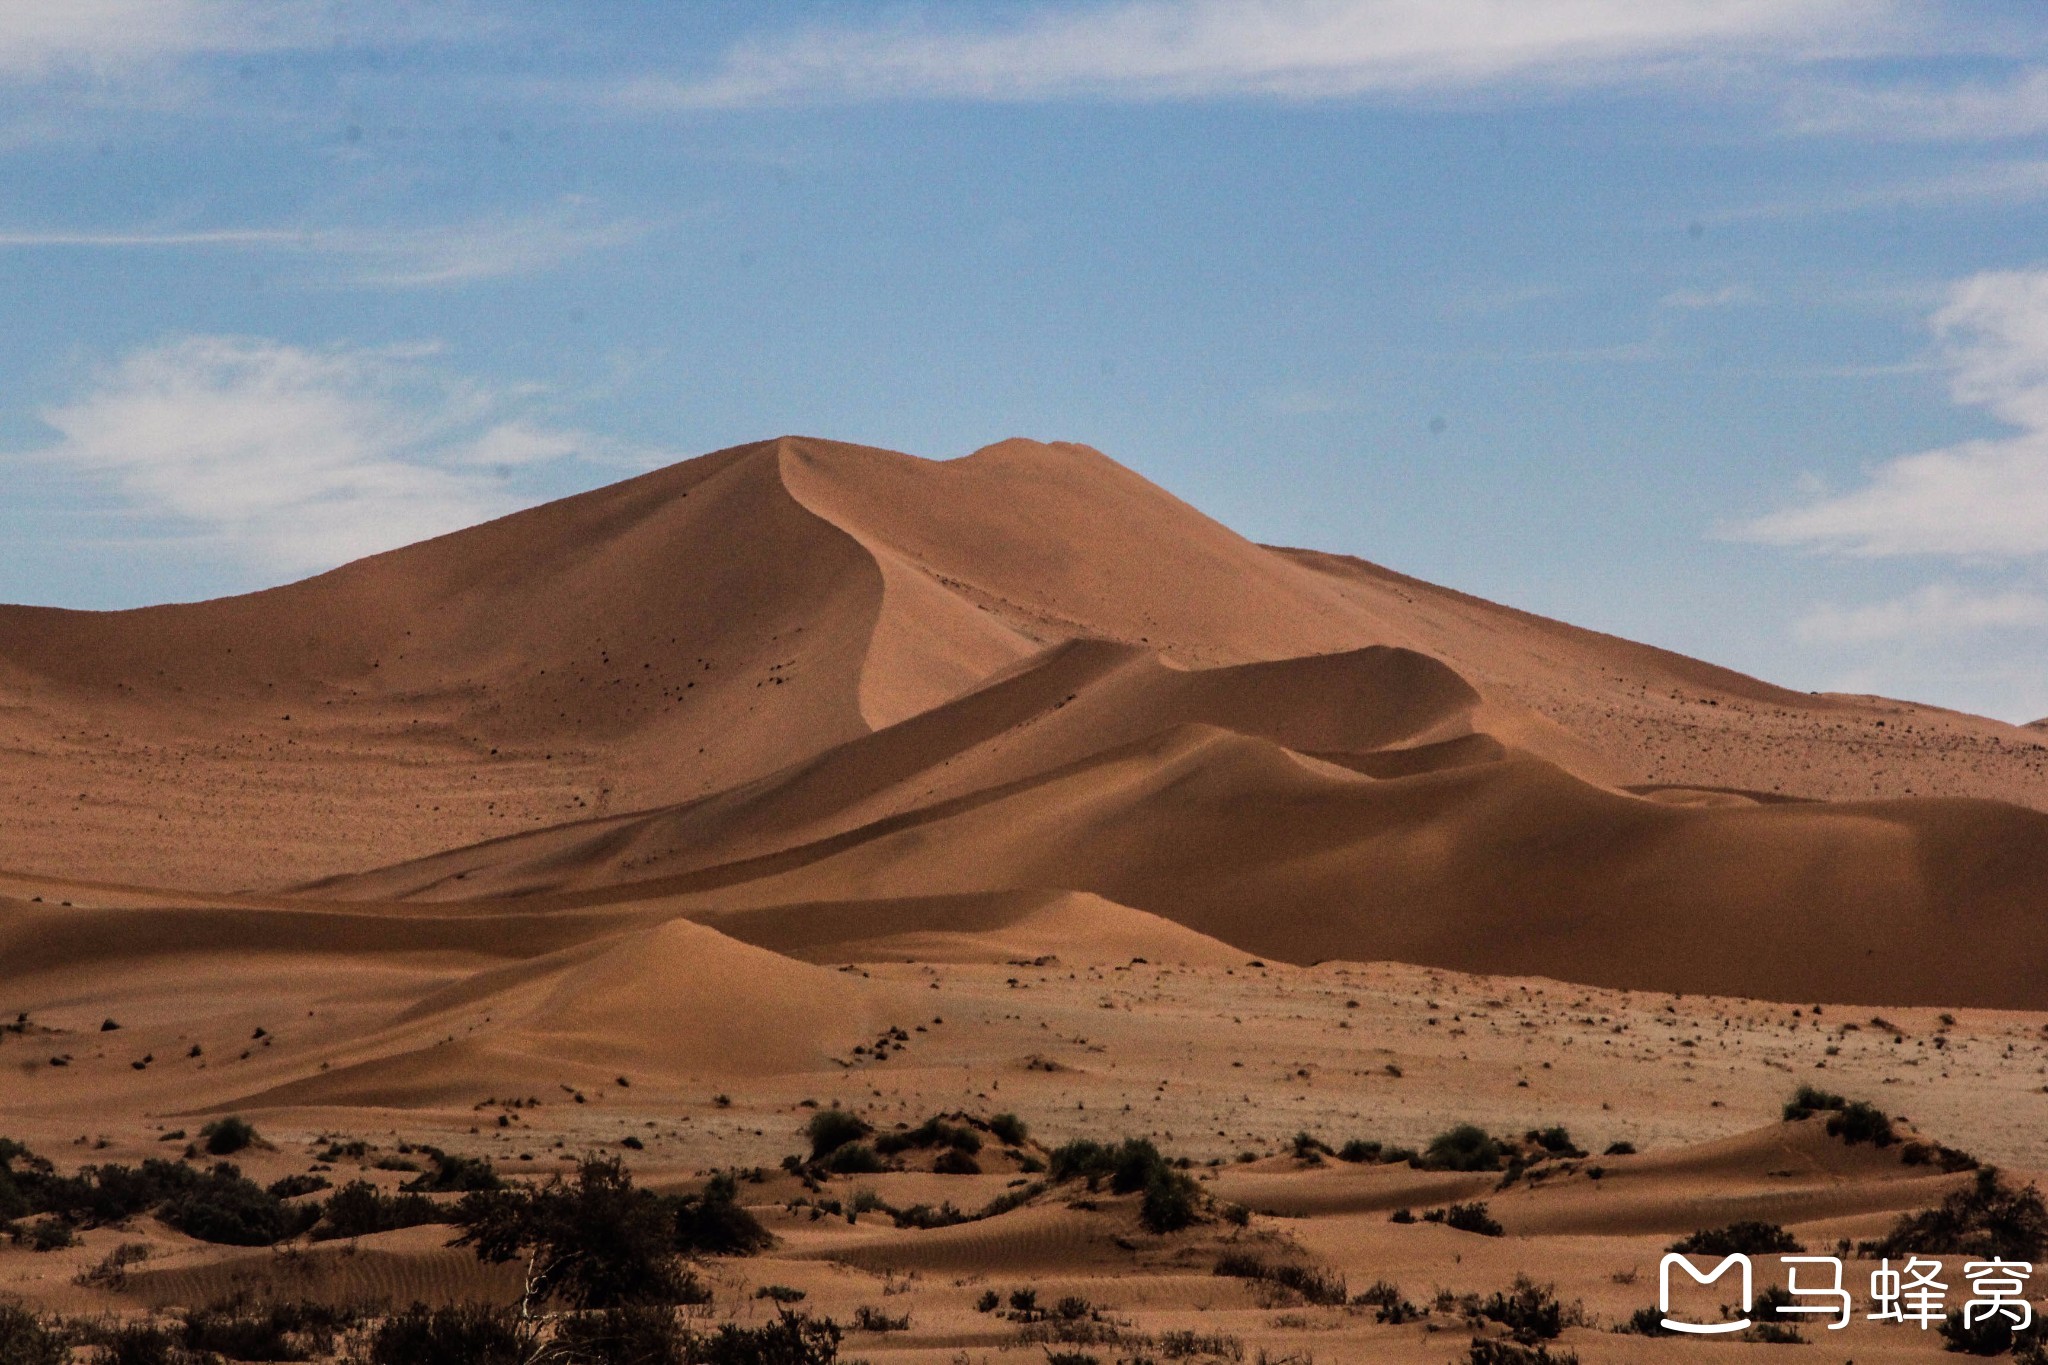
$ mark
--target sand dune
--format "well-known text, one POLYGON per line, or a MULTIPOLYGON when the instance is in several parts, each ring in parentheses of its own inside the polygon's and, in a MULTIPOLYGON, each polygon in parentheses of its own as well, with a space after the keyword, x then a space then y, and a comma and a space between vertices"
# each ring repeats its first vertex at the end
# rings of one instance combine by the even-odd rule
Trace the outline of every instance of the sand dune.
POLYGON ((658 807, 726 791, 928 710, 1068 640, 1116 641, 1198 669, 1393 645, 1443 662, 1475 691, 1474 728, 1598 783, 1731 788, 1817 797, 1974 796, 2048 805, 2048 752, 2035 732, 1898 702, 1795 694, 1710 666, 1436 589, 1351 559, 1255 546, 1087 447, 1011 441, 948 463, 811 439, 787 438, 728 450, 280 588, 233 599, 116 613, 0 608, 0 808, 10 819, 5 868, 130 883, 216 889, 298 883, 579 818, 658 807))

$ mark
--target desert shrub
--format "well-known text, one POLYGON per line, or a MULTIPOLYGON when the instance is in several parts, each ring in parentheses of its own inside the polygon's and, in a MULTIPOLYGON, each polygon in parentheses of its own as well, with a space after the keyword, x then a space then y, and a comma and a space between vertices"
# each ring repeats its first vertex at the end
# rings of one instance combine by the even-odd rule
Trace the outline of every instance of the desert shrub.
POLYGON ((887 1156, 913 1148, 948 1148, 972 1156, 981 1150, 982 1142, 979 1134, 969 1125, 951 1123, 934 1116, 915 1129, 882 1135, 875 1142, 876 1150, 887 1156))
POLYGON ((1515 1340, 1524 1344, 1554 1339, 1560 1334, 1565 1321, 1565 1310, 1556 1297, 1554 1286, 1536 1284, 1525 1275, 1518 1275, 1508 1291, 1495 1293, 1480 1303, 1480 1316, 1505 1326, 1515 1340))
POLYGON ((817 1111, 807 1123, 804 1132, 811 1144, 811 1160, 818 1161, 843 1147, 866 1137, 872 1132, 871 1126, 851 1113, 835 1108, 817 1111))
POLYGON ((1163 1169, 1154 1173, 1146 1185, 1140 1207, 1140 1219, 1147 1229, 1157 1234, 1165 1234, 1184 1229, 1196 1221, 1198 1192, 1194 1182, 1181 1172, 1163 1169))
POLYGON ((807 1296, 806 1291, 778 1284, 758 1286, 754 1293, 754 1298, 768 1300, 785 1305, 803 1301, 807 1296))
POLYGON ((212 1361, 186 1349, 175 1334, 161 1325, 150 1323, 129 1323, 104 1331, 94 1333, 94 1365, 213 1365, 212 1361))
POLYGON ((1334 1155, 1334 1151, 1327 1144, 1304 1129, 1296 1134, 1291 1143, 1292 1153, 1296 1159, 1311 1163, 1319 1162, 1325 1154, 1334 1155))
POLYGON ((1937 1143, 1913 1141, 1905 1144, 1900 1153, 1902 1163, 1908 1165, 1938 1165, 1946 1174, 1978 1169, 1982 1163, 1969 1153, 1937 1143))
POLYGON ((417 1304, 386 1319, 370 1337, 367 1349, 367 1365, 524 1365, 530 1354, 510 1310, 491 1305, 474 1303, 438 1308, 417 1304))
POLYGON ((1269 1281, 1294 1293, 1308 1303, 1327 1306, 1345 1304, 1348 1300, 1348 1287, 1342 1274, 1297 1264, 1280 1264, 1271 1269, 1269 1281))
POLYGON ((990 1130, 999 1141, 1012 1146, 1019 1146, 1028 1139, 1028 1126, 1014 1113, 1003 1113, 993 1116, 989 1121, 990 1130))
POLYGON ((852 1325, 854 1330, 876 1333, 884 1333, 908 1330, 910 1320, 908 1315, 892 1317, 883 1310, 867 1305, 856 1307, 852 1325))
POLYGON ((267 1187, 267 1192, 281 1200, 292 1199, 331 1188, 331 1182, 322 1175, 307 1173, 299 1173, 284 1177, 267 1187))
POLYGON ((976 1311, 986 1314, 995 1312, 1001 1303, 1001 1296, 993 1289, 986 1289, 977 1299, 974 1306, 976 1311))
POLYGON ((1745 1219, 1717 1228, 1699 1230, 1668 1246, 1667 1251, 1681 1254, 1720 1257, 1732 1254, 1754 1255, 1803 1253, 1804 1247, 1782 1225, 1745 1219))
POLYGON ((408 1227, 449 1221, 450 1213, 435 1202, 420 1194, 387 1195, 368 1181, 357 1180, 344 1185, 331 1196, 322 1209, 320 1222, 312 1229, 315 1241, 361 1237, 408 1227))
POLYGON ((1675 1335, 1662 1325, 1663 1313, 1655 1307, 1643 1307, 1634 1311, 1628 1320, 1616 1328, 1618 1332, 1651 1337, 1657 1337, 1675 1335))
POLYGON ((501 1182, 495 1170, 487 1159, 450 1154, 435 1148, 424 1148, 433 1164, 432 1169, 405 1183, 401 1188, 410 1192, 429 1192, 464 1193, 498 1188, 501 1182))
POLYGON ((1335 1154, 1340 1160, 1353 1163, 1369 1163, 1377 1161, 1383 1148, 1383 1143, 1354 1138, 1348 1140, 1339 1147, 1335 1154))
POLYGON ((1588 1154, 1577 1147, 1566 1128, 1559 1124, 1539 1130, 1531 1130, 1524 1136, 1527 1142, 1552 1155, 1571 1158, 1583 1157, 1588 1154))
POLYGON ((982 1173, 982 1168, 975 1158, 964 1151, 956 1148, 950 1148, 940 1153, 934 1161, 932 1170, 935 1174, 950 1175, 977 1175, 982 1173))
POLYGON ((1636 1154, 1637 1150, 1633 1143, 1625 1141, 1618 1141, 1609 1145, 1602 1155, 1609 1156, 1623 1156, 1636 1154))
POLYGON ((681 1365, 685 1361, 686 1338, 669 1308, 630 1305, 596 1312, 574 1314, 560 1320, 546 1358, 564 1365, 681 1365))
POLYGON ((1423 1221, 1441 1224, 1454 1230, 1492 1237, 1500 1237, 1506 1235, 1503 1226, 1491 1217, 1488 1205, 1482 1201, 1474 1201, 1426 1211, 1422 1216, 1423 1221))
POLYGON ((276 1196, 243 1177, 235 1166, 223 1162, 161 1205, 156 1214, 167 1225, 195 1239, 226 1245, 257 1246, 273 1244, 306 1231, 320 1215, 317 1208, 287 1205, 276 1196))
POLYGON ((1996 1167, 1982 1167, 1971 1185, 1948 1196, 1937 1208, 1901 1217, 1887 1236, 1868 1246, 1874 1254, 1888 1256, 1914 1253, 2034 1262, 2048 1249, 2048 1210, 2034 1185, 2017 1190, 2003 1181, 1996 1167))
POLYGON ((463 1230, 456 1244, 469 1246, 482 1261, 497 1263, 527 1259, 529 1303, 560 1299, 581 1310, 677 1302, 695 1288, 681 1271, 676 1254, 676 1218, 672 1202, 635 1186, 618 1159, 591 1157, 582 1162, 571 1180, 557 1176, 538 1189, 508 1188, 468 1193, 456 1207, 454 1220, 463 1230))
POLYGON ((1469 1365, 1579 1365, 1580 1358, 1575 1351, 1552 1352, 1547 1346, 1522 1344, 1509 1339, 1493 1339, 1475 1338, 1471 1341, 1466 1359, 1469 1365))
POLYGON ((282 1313, 243 1314, 221 1309, 199 1309, 187 1314, 180 1336, 186 1349, 201 1355, 219 1355, 233 1361, 262 1362, 288 1362, 308 1360, 310 1353, 292 1337, 289 1317, 282 1313))
POLYGON ((868 1144, 861 1142, 853 1142, 838 1146, 823 1161, 825 1169, 837 1174, 874 1174, 886 1170, 887 1166, 879 1154, 868 1144))
POLYGON ((0 1303, 0 1365, 68 1365, 71 1355, 69 1344, 63 1335, 47 1326, 40 1317, 16 1305, 0 1303))
POLYGON ((1842 1096, 1802 1083, 1783 1107, 1783 1118, 1787 1121, 1797 1121, 1808 1117, 1817 1112, 1842 1110, 1847 1102, 1842 1096))
POLYGON ((773 1244, 774 1239, 753 1214, 737 1202, 737 1180, 729 1173, 721 1172, 713 1176, 700 1194, 676 1200, 674 1218, 674 1245, 677 1251, 692 1255, 751 1255, 773 1244))
POLYGON ((9 1231, 9 1240, 36 1253, 46 1253, 66 1249, 78 1244, 80 1240, 71 1225, 59 1218, 52 1217, 38 1220, 26 1225, 17 1225, 9 1231))
POLYGON ((837 1360, 842 1331, 831 1319, 813 1319, 806 1315, 784 1312, 774 1322, 750 1329, 726 1322, 710 1335, 686 1338, 684 1359, 692 1365, 833 1365, 837 1360))
POLYGON ((1348 1289, 1342 1275, 1295 1263, 1268 1263, 1255 1254, 1243 1252, 1227 1252, 1219 1257, 1213 1268, 1214 1275, 1270 1283, 1284 1288, 1307 1302, 1322 1305, 1336 1305, 1348 1302, 1348 1289))
POLYGON ((227 1156, 243 1151, 258 1141, 259 1136, 254 1126, 238 1115, 230 1115, 208 1123, 199 1130, 205 1152, 215 1156, 227 1156))
POLYGON ((1890 1119, 1879 1109, 1863 1101, 1850 1101, 1827 1119, 1826 1129, 1830 1136, 1841 1137, 1849 1146, 1867 1142, 1881 1148, 1888 1147, 1898 1140, 1890 1119))
POLYGON ((1431 1139, 1420 1160, 1426 1169, 1466 1172, 1499 1170, 1503 1160, 1503 1148, 1499 1142, 1474 1124, 1460 1124, 1431 1139))
POLYGON ((1222 1333, 1202 1333, 1187 1328, 1162 1332, 1157 1340, 1161 1357, 1171 1360, 1197 1359, 1230 1362, 1241 1361, 1244 1357, 1244 1347, 1241 1338, 1222 1333))
POLYGON ((895 1226, 902 1228, 932 1229, 953 1226, 974 1220, 969 1215, 958 1209, 948 1201, 935 1208, 927 1204, 917 1204, 904 1208, 893 1208, 888 1211, 895 1226))

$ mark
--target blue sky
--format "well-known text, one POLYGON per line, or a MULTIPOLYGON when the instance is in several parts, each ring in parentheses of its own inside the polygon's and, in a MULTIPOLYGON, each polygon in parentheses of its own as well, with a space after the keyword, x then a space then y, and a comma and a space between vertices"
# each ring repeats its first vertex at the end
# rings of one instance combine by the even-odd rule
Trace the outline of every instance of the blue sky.
POLYGON ((97 609, 241 591, 744 439, 800 431, 949 457, 1012 434, 1090 442, 1255 538, 1350 552, 1488 597, 1721 661, 1796 687, 1885 692, 2021 720, 2048 714, 2048 37, 2038 4, 1896 5, 1870 0, 1068 0, 994 4, 439 4, 81 0, 0 8, 0 598, 97 609))

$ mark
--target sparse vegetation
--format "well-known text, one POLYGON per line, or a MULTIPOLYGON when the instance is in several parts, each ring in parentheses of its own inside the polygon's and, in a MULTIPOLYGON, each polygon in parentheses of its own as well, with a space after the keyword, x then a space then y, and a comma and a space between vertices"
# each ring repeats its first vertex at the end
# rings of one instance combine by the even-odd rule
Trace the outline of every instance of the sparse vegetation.
POLYGON ((510 1187, 467 1194, 455 1210, 455 1221, 464 1229, 456 1244, 470 1246, 481 1260, 494 1263, 524 1260, 528 1265, 524 1298, 528 1309, 555 1299, 581 1309, 702 1301, 705 1292, 679 1264, 675 1210, 672 1202, 636 1186, 617 1159, 591 1157, 580 1163, 572 1179, 555 1178, 537 1189, 510 1187))
POLYGON ((1466 1358, 1469 1365, 1580 1365, 1577 1353, 1568 1351, 1554 1352, 1544 1345, 1527 1345, 1508 1339, 1473 1338, 1466 1358))
POLYGON ((1481 1302, 1479 1312, 1481 1316, 1505 1327, 1516 1342, 1532 1344, 1538 1341, 1555 1339, 1569 1320, 1575 1320, 1580 1316, 1576 1311, 1567 1309, 1556 1297, 1554 1285, 1539 1285, 1524 1275, 1518 1275, 1509 1290, 1497 1292, 1481 1302))
POLYGON ((806 1123, 804 1133, 811 1145, 811 1161, 819 1162, 844 1147, 867 1137, 872 1131, 871 1126, 856 1116, 835 1107, 817 1111, 806 1123))
POLYGON ((1803 1253, 1804 1247, 1781 1225, 1759 1221, 1747 1220, 1732 1223, 1719 1228, 1699 1230, 1670 1245, 1667 1251, 1680 1254, 1721 1257, 1732 1254, 1757 1255, 1803 1253))
POLYGON ((1422 1221, 1441 1224, 1454 1230, 1490 1237, 1505 1236, 1505 1228, 1491 1216, 1488 1205, 1481 1201, 1454 1204, 1426 1211, 1422 1216, 1422 1221))
POLYGON ((1188 1177, 1175 1169, 1148 1139, 1130 1139, 1113 1146, 1085 1139, 1069 1142, 1051 1154, 1051 1178, 1056 1182, 1082 1178, 1092 1190, 1106 1180, 1113 1194, 1143 1193, 1139 1216, 1149 1230, 1163 1234, 1185 1228, 1196 1220, 1199 1191, 1188 1177))
POLYGON ((387 1195, 370 1182, 359 1180, 348 1183, 335 1192, 320 1211, 320 1220, 311 1231, 315 1241, 361 1237, 413 1226, 450 1221, 450 1212, 421 1194, 387 1195))
POLYGON ((231 1115, 205 1124, 200 1130, 200 1138, 206 1153, 216 1156, 227 1156, 243 1151, 256 1143, 260 1139, 256 1129, 240 1116, 231 1115))
POLYGON ((525 1365, 530 1351, 510 1311, 493 1305, 467 1304, 433 1308, 418 1303, 385 1319, 372 1335, 367 1348, 367 1365, 525 1365))
POLYGON ((40 1317, 16 1305, 0 1302, 0 1365, 67 1365, 71 1358, 70 1346, 63 1334, 50 1328, 40 1317))
POLYGON ((1504 1160, 1504 1150, 1500 1142, 1475 1125, 1460 1124, 1434 1137, 1423 1152, 1420 1164, 1424 1169, 1467 1172, 1500 1170, 1504 1160))
POLYGON ((1937 1208, 1902 1216, 1885 1237, 1863 1247, 1870 1254, 1889 1256, 1915 1253, 2038 1262, 2048 1248, 2048 1210, 2035 1186, 2016 1189, 2004 1181, 1996 1167, 1982 1167, 1970 1185, 1949 1195, 1937 1208))

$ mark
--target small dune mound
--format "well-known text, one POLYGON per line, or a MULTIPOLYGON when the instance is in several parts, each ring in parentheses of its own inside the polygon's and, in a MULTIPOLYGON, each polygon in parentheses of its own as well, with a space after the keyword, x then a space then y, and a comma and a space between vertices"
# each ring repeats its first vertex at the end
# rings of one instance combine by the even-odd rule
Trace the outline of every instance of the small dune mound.
POLYGON ((1051 958, 1075 964, 1124 964, 1134 959, 1224 968, 1242 963, 1245 954, 1233 946, 1162 917, 1090 893, 1047 891, 778 905, 721 916, 711 922, 737 939, 812 962, 907 960, 950 963, 1005 962, 1051 958))
POLYGON ((538 1006, 515 1025, 509 1035, 532 1051, 610 1065, 628 1063, 678 1074, 771 1074, 816 1068, 886 1024, 877 993, 861 981, 779 955, 686 920, 675 920, 619 940, 614 946, 560 974, 538 1006))

